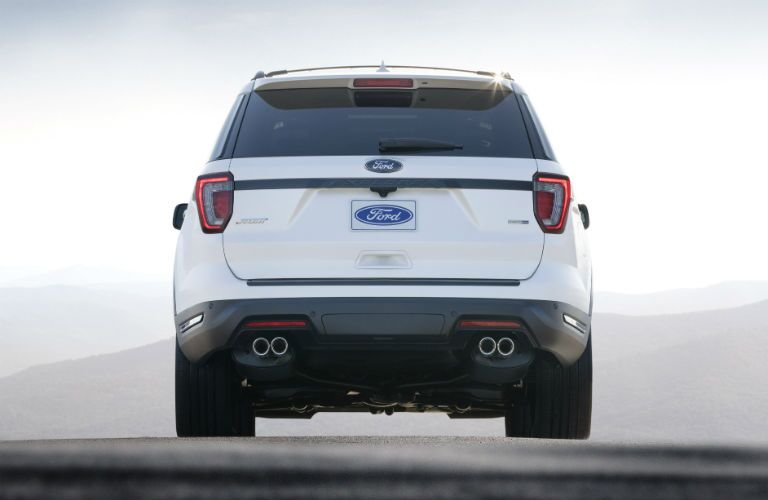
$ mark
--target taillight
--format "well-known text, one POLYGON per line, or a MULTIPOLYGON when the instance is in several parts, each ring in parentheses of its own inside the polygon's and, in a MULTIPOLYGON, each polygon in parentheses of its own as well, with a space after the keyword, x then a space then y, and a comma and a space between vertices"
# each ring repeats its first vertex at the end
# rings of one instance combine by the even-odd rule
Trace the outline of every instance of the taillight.
POLYGON ((202 229, 206 233, 219 233, 224 230, 232 215, 234 182, 232 175, 228 173, 222 173, 205 175, 198 177, 195 190, 195 197, 202 229))
POLYGON ((534 179, 534 206, 536 218, 543 231, 551 233, 562 233, 565 227, 571 196, 570 180, 566 177, 549 174, 539 174, 534 179))

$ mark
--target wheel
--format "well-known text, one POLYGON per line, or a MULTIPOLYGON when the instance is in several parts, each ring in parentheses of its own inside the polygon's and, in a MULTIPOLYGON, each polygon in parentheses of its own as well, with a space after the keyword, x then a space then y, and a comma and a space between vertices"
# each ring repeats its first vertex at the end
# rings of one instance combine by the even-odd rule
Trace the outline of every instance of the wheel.
POLYGON ((243 396, 238 378, 235 372, 232 360, 226 352, 215 353, 205 364, 195 366, 189 362, 177 344, 176 349, 175 391, 176 395, 176 428, 178 437, 227 436, 254 436, 255 418, 252 410, 243 396))
POLYGON ((514 406, 507 411, 505 418, 506 436, 563 439, 586 439, 590 436, 591 424, 592 392, 592 353, 590 336, 585 351, 576 363, 569 367, 564 367, 549 355, 538 357, 532 368, 527 403, 514 406))

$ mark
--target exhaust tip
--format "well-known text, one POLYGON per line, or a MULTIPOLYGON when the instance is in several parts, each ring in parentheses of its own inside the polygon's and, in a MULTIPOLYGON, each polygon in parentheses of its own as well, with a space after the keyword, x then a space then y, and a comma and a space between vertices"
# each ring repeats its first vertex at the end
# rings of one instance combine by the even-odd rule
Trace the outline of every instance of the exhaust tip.
POLYGON ((478 349, 481 354, 486 357, 490 357, 496 352, 497 346, 496 342, 493 338, 489 337, 483 337, 478 343, 478 349))
POLYGON ((282 356, 286 354, 289 348, 288 341, 283 337, 275 337, 271 342, 271 349, 274 355, 278 356, 282 356))
POLYGON ((267 339, 263 337, 259 337, 254 340, 252 346, 253 351, 256 355, 260 357, 264 357, 268 355, 270 350, 270 343, 267 339))
POLYGON ((503 357, 507 357, 514 353, 515 349, 515 342, 511 338, 507 337, 502 337, 497 343, 497 350, 499 354, 503 357))

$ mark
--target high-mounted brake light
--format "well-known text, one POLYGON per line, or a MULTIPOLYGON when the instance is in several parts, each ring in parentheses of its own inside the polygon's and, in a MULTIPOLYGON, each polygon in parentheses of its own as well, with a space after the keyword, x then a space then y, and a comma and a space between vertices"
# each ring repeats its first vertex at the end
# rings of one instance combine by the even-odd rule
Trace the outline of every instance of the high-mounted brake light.
POLYGON ((248 328, 274 328, 285 327, 302 328, 307 326, 307 322, 303 320, 279 320, 277 321, 254 321, 246 323, 244 326, 248 328))
POLYGON ((521 326, 519 322, 513 321, 481 320, 462 320, 459 324, 459 328, 520 328, 521 326))
POLYGON ((536 218, 543 231, 550 233, 562 233, 565 227, 571 196, 571 190, 570 181, 567 177, 548 174, 542 174, 534 177, 534 208, 536 218))
POLYGON ((397 78, 359 78, 353 80, 353 86, 356 88, 413 88, 413 79, 397 78))
POLYGON ((224 173, 205 175, 198 177, 195 189, 195 197, 203 233, 219 233, 224 230, 232 215, 234 182, 232 175, 228 172, 224 173))

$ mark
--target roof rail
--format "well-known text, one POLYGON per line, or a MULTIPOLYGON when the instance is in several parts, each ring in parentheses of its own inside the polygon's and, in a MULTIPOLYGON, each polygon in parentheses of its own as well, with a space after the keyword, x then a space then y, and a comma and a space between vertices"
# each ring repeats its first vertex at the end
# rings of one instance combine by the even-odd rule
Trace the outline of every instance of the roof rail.
MULTIPOLYGON (((348 66, 338 66, 322 67, 306 68, 287 70, 279 70, 266 73, 264 77, 271 77, 283 75, 291 73, 300 72, 324 70, 347 69, 380 68, 422 69, 445 71, 451 71, 474 74, 483 76, 496 77, 498 73, 487 71, 470 70, 453 68, 421 66, 395 65, 378 66, 380 65, 350 65, 348 66)), ((512 81, 508 73, 504 73, 499 75, 512 81)))

